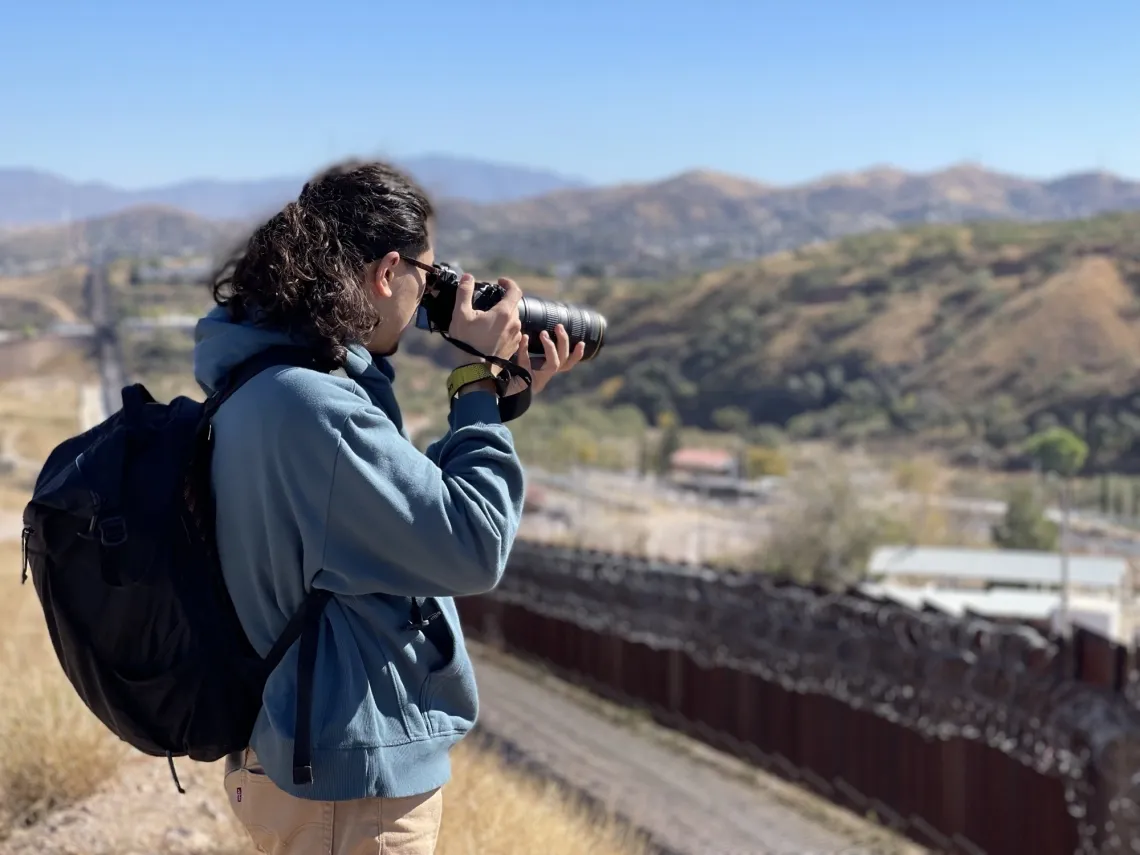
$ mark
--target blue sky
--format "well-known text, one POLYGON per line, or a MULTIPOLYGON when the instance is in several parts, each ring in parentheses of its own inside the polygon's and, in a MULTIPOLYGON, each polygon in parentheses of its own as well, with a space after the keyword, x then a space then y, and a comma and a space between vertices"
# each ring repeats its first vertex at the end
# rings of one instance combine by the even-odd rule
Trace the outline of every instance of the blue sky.
POLYGON ((598 182, 651 179, 703 166, 780 184, 883 163, 924 171, 967 159, 1033 177, 1099 167, 1140 178, 1140 3, 1135 0, 960 0, 847 0, 657 0, 403 0, 251 0, 164 2, 157 0, 0 0, 0 166, 30 166, 134 188, 193 177, 250 178, 302 174, 345 154, 402 155, 441 152, 549 168, 598 182))

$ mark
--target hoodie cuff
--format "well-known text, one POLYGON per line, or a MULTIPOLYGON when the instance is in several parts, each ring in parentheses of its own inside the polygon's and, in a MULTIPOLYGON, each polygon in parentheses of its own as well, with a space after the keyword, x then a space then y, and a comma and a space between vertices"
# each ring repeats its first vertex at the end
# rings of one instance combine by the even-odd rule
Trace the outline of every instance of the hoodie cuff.
POLYGON ((464 427, 480 425, 503 425, 499 412, 499 398, 494 394, 487 391, 472 391, 458 397, 453 403, 449 417, 449 423, 453 431, 464 427))

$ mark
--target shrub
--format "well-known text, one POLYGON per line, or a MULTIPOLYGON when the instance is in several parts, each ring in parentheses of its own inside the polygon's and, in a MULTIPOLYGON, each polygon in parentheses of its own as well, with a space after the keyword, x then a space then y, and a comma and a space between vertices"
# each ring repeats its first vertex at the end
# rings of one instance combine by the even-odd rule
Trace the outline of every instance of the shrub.
POLYGON ((744 564, 753 569, 787 576, 801 583, 817 584, 831 588, 845 588, 863 581, 871 553, 877 546, 909 538, 904 524, 874 505, 872 498, 855 484, 850 474, 838 460, 822 460, 815 463, 788 482, 790 494, 773 522, 771 539, 744 564))
POLYGON ((992 538, 996 546, 1007 549, 1054 551, 1058 546, 1058 526, 1044 517, 1044 508, 1031 485, 1021 484, 1012 489, 1007 500, 1007 508, 1003 520, 992 528, 992 538))
POLYGON ((788 474, 789 466, 787 458, 779 449, 765 446, 751 445, 744 450, 744 473, 746 478, 757 478, 765 476, 784 476, 788 474))

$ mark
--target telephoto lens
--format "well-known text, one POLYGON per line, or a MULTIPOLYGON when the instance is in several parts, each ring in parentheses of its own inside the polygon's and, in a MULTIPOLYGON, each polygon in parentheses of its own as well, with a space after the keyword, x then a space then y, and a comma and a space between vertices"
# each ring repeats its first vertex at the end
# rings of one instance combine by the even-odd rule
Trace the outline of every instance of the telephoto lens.
POLYGON ((519 312, 523 332, 529 336, 528 352, 540 356, 544 351, 539 336, 544 330, 555 340, 555 326, 561 322, 568 335, 571 353, 580 341, 585 343, 583 361, 593 359, 602 350, 607 325, 605 317, 594 310, 533 296, 524 296, 519 302, 519 312))

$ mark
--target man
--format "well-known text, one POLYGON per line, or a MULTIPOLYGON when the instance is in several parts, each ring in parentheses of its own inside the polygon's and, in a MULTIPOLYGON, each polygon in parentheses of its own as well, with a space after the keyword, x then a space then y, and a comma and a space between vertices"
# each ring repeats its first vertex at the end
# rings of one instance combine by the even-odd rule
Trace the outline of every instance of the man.
MULTIPOLYGON (((459 389, 452 403, 448 433, 422 453, 409 441, 393 391, 390 362, 426 288, 423 266, 433 264, 433 210, 425 194, 409 178, 381 163, 349 162, 309 181, 297 198, 259 228, 214 281, 215 308, 198 323, 194 353, 195 377, 207 394, 224 383, 228 372, 273 344, 306 343, 337 372, 281 366, 262 371, 238 390, 216 414, 212 475, 216 498, 217 542, 224 577, 242 625, 258 653, 265 656, 310 589, 333 594, 322 614, 312 693, 310 783, 294 784, 291 756, 296 733, 297 645, 291 649, 266 685, 250 748, 227 760, 225 783, 232 809, 262 852, 412 855, 434 852, 441 814, 441 789, 450 776, 448 750, 473 727, 478 708, 475 682, 452 597, 487 592, 499 581, 519 525, 524 491, 523 469, 500 416, 495 382, 485 378, 459 389)), ((530 364, 518 316, 519 287, 508 279, 503 300, 486 313, 472 310, 473 279, 463 276, 449 335, 482 353, 530 364)), ((533 374, 532 394, 579 361, 583 349, 570 354, 564 329, 543 340, 546 363, 533 374)), ((448 349, 456 367, 478 361, 458 347, 448 349)))

